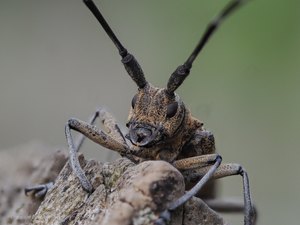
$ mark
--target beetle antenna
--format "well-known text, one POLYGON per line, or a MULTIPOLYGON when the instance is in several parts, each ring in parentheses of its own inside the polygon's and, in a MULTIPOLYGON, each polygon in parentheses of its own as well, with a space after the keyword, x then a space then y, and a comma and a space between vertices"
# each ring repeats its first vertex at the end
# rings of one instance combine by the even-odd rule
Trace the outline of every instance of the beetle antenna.
POLYGON ((209 23, 205 31, 197 45, 191 54, 183 65, 181 65, 174 71, 169 79, 167 86, 167 91, 169 94, 173 94, 173 93, 182 83, 189 74, 192 67, 192 64, 207 42, 211 37, 223 20, 243 3, 247 0, 232 0, 217 16, 216 18, 209 23))
POLYGON ((121 62, 123 63, 126 70, 130 76, 135 82, 138 86, 140 88, 144 88, 147 83, 146 78, 145 80, 144 74, 139 64, 135 58, 132 54, 128 53, 127 49, 123 46, 114 33, 92 0, 82 0, 85 4, 90 10, 99 22, 118 50, 120 55, 122 58, 121 62))

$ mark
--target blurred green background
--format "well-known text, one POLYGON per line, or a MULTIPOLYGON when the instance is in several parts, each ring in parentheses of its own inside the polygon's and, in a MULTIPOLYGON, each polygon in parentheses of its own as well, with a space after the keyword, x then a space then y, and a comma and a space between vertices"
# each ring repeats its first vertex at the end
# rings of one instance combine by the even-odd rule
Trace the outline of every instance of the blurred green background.
MULTIPOLYGON (((249 173, 253 198, 259 211, 258 224, 300 224, 298 219, 300 196, 299 153, 300 73, 300 1, 259 0, 251 1, 226 20, 195 62, 191 74, 177 92, 196 116, 205 122, 207 128, 215 133, 218 151, 223 157, 224 162, 237 162, 242 164, 249 173)), ((73 116, 85 120, 100 105, 106 105, 124 126, 131 100, 137 88, 126 73, 115 48, 95 19, 80 0, 49 0, 5 1, 1 0, 0 5, 0 149, 8 149, 37 139, 51 146, 65 146, 64 125, 69 117, 73 116)), ((155 85, 163 87, 176 67, 184 62, 194 47, 207 24, 228 1, 169 1, 120 1, 97 0, 96 2, 122 42, 136 57, 142 66, 148 80, 155 85)), ((242 188, 240 177, 232 177, 221 180, 220 196, 241 196, 242 188)), ((90 142, 83 147, 86 154, 104 161, 112 158, 109 152, 90 142)), ((234 224, 242 224, 242 216, 234 217, 225 217, 234 224)))

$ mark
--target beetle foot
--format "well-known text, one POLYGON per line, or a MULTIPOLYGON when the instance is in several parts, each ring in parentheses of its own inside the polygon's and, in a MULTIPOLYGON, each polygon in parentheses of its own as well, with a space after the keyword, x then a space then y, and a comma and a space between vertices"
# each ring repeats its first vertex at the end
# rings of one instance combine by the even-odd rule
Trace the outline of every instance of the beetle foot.
POLYGON ((31 191, 32 193, 34 196, 34 197, 39 198, 43 198, 46 194, 48 191, 48 190, 52 188, 54 184, 53 182, 49 182, 49 183, 38 185, 33 186, 25 188, 24 191, 25 191, 25 195, 28 196, 28 195, 31 191))
POLYGON ((171 215, 170 210, 166 209, 168 210, 163 211, 160 215, 158 219, 155 221, 155 225, 165 225, 170 221, 171 217, 171 215))

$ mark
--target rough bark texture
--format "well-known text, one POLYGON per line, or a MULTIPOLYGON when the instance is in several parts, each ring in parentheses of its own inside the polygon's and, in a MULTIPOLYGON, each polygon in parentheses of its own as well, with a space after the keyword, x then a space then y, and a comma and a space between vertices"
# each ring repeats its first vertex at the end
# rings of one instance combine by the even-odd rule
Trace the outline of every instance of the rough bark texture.
MULTIPOLYGON (((32 154, 32 150, 29 145, 18 150, 27 157, 9 157, 5 155, 0 158, 0 192, 0 224, 71 224, 94 225, 98 224, 123 225, 139 225, 153 224, 159 214, 173 201, 184 193, 184 181, 182 175, 173 166, 163 161, 147 161, 136 165, 125 158, 121 158, 111 163, 100 163, 93 160, 88 161, 80 154, 80 161, 95 190, 90 196, 82 189, 78 180, 74 175, 67 160, 67 155, 61 151, 42 157, 42 154, 32 154), (43 201, 30 197, 25 196, 23 189, 26 185, 44 183, 55 180, 55 185, 47 194, 43 201), (9 166, 8 160, 14 169, 10 171, 9 166), (5 170, 1 167, 5 164, 5 170)), ((206 205, 203 201, 198 198, 194 198, 172 213, 172 218, 169 224, 176 225, 193 225, 224 224, 223 219, 206 205)), ((38 147, 46 149, 42 146, 38 147)))

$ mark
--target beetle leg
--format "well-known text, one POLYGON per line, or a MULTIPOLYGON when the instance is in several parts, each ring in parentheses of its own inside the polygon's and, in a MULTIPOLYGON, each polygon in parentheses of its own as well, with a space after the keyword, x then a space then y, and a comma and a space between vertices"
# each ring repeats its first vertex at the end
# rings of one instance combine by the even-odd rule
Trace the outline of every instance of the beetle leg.
MULTIPOLYGON (((250 225, 254 224, 255 220, 255 211, 251 198, 248 175, 244 168, 240 165, 238 164, 231 163, 227 164, 224 164, 220 165, 220 166, 213 175, 212 178, 215 179, 226 177, 226 176, 241 175, 243 180, 243 186, 244 206, 244 224, 246 225, 250 225)), ((197 168, 199 169, 194 169, 191 171, 183 171, 183 176, 188 180, 199 180, 199 178, 203 177, 210 170, 210 166, 206 166, 208 167, 197 168)))
POLYGON ((223 199, 206 199, 204 200, 207 205, 214 210, 219 212, 234 213, 239 213, 239 212, 243 213, 244 211, 244 203, 241 199, 231 198, 227 198, 223 199))
MULTIPOLYGON (((50 188, 51 189, 53 186, 54 182, 51 182, 47 183, 31 186, 25 188, 24 190, 26 195, 28 195, 28 193, 32 192, 35 197, 40 198, 44 197, 50 188)), ((80 134, 76 139, 75 150, 78 152, 82 145, 84 140, 85 140, 85 136, 82 134, 80 134)), ((90 118, 88 123, 90 124, 94 124, 96 120, 99 115, 99 111, 101 110, 97 110, 90 118)))
POLYGON ((216 161, 217 157, 219 157, 218 154, 206 154, 208 155, 196 156, 192 157, 183 159, 177 160, 172 164, 176 169, 181 170, 189 170, 197 168, 205 167, 211 165, 216 161))
MULTIPOLYGON (((198 193, 201 189, 207 182, 207 181, 211 179, 219 166, 220 166, 222 159, 219 155, 216 155, 213 166, 209 166, 209 168, 207 172, 198 182, 193 188, 188 191, 182 196, 173 202, 168 208, 160 214, 160 218, 157 220, 156 224, 165 224, 165 221, 168 221, 170 216, 170 212, 174 211, 177 208, 182 205, 198 193)), ((198 158, 201 163, 199 164, 202 164, 202 160, 200 159, 204 156, 200 156, 196 157, 192 157, 194 158, 198 158)), ((194 167, 193 163, 190 164, 194 167)))
POLYGON ((102 146, 115 151, 122 155, 126 154, 128 150, 128 146, 125 144, 119 142, 96 127, 90 124, 80 120, 72 118, 73 119, 69 119, 65 127, 65 132, 69 148, 70 154, 70 160, 72 168, 74 172, 79 179, 82 185, 83 189, 90 193, 91 193, 93 189, 91 184, 88 180, 83 171, 79 163, 77 154, 77 150, 74 144, 73 139, 71 133, 71 129, 79 132, 88 138, 96 143, 100 144, 102 146))
POLYGON ((53 182, 48 182, 50 183, 42 184, 38 185, 25 188, 24 191, 25 191, 25 195, 28 195, 29 192, 33 192, 34 196, 37 198, 41 198, 45 196, 48 190, 52 188, 53 186, 53 182))
MULTIPOLYGON (((99 118, 104 126, 106 133, 121 143, 126 144, 126 142, 124 136, 121 131, 118 124, 116 122, 115 118, 103 107, 99 107, 89 120, 88 124, 89 124, 93 125, 98 117, 100 117, 99 118)), ((76 141, 76 148, 77 152, 78 152, 86 136, 84 134, 80 134, 76 141)))
POLYGON ((125 144, 126 144, 125 138, 120 128, 112 114, 106 110, 107 109, 102 107, 98 109, 99 115, 99 117, 105 128, 105 130, 107 133, 109 135, 119 142, 125 144))
POLYGON ((241 165, 237 164, 224 164, 220 165, 222 159, 216 154, 212 154, 208 155, 205 155, 193 157, 188 158, 175 161, 173 165, 181 171, 187 182, 197 181, 197 183, 192 189, 188 191, 181 197, 175 201, 170 205, 168 209, 161 214, 160 221, 166 220, 171 211, 175 210, 179 206, 183 204, 187 201, 192 197, 195 196, 209 179, 216 179, 234 175, 241 175, 243 179, 244 210, 245 213, 244 218, 244 225, 250 225, 255 224, 255 210, 252 203, 249 185, 249 181, 247 173, 241 165), (215 162, 212 166, 213 160, 215 162))
MULTIPOLYGON (((77 152, 78 152, 82 145, 86 137, 85 135, 81 134, 76 138, 76 145, 75 145, 76 147, 75 148, 77 152)), ((96 120, 99 116, 99 110, 98 110, 89 118, 88 122, 89 121, 88 123, 92 125, 94 125, 94 124, 96 120)))

